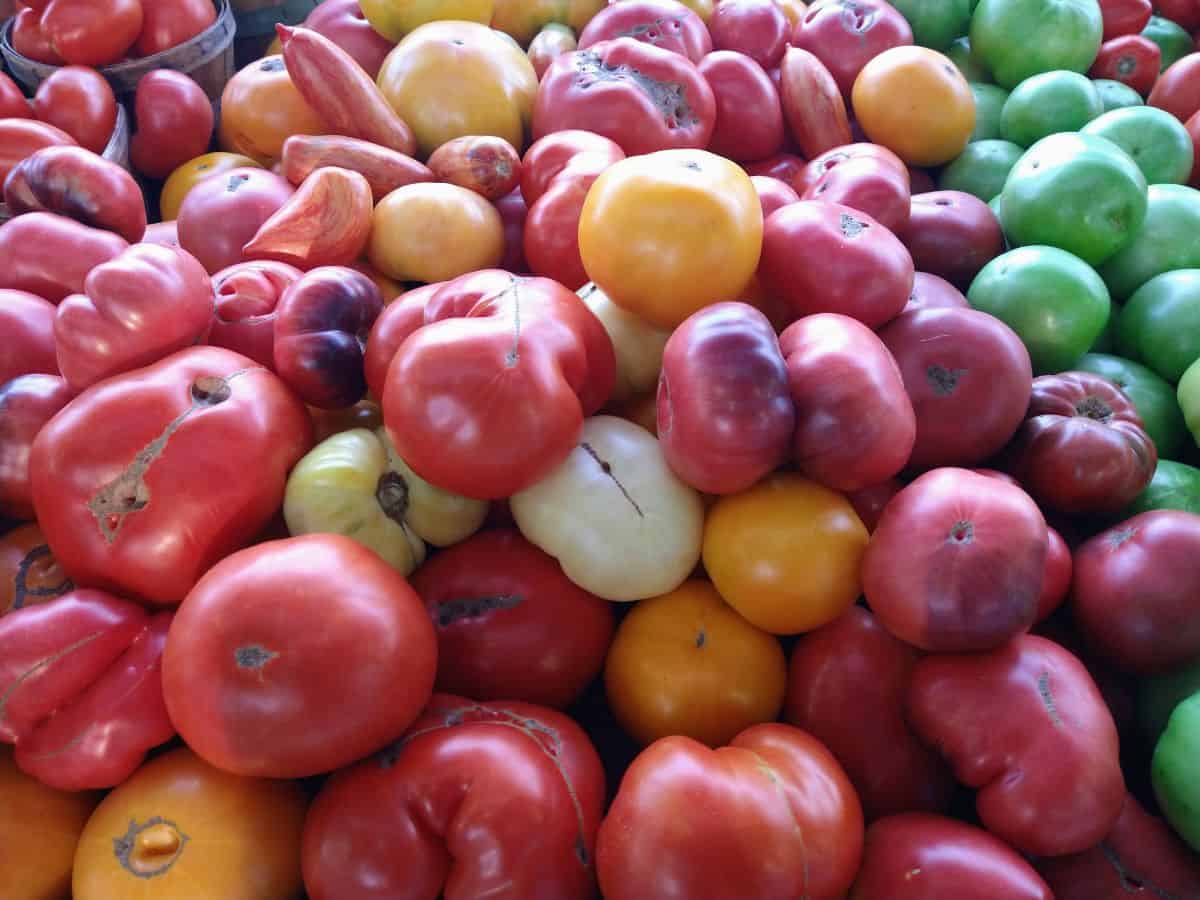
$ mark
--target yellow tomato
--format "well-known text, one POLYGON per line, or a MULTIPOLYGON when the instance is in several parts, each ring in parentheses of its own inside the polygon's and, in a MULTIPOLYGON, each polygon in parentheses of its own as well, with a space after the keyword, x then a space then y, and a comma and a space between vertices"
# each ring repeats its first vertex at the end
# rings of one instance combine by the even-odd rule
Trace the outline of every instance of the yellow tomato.
POLYGON ((776 4, 780 7, 787 17, 791 26, 796 26, 804 16, 808 8, 807 4, 801 0, 775 0, 776 4))
POLYGON ((301 892, 300 839, 306 805, 303 792, 297 783, 235 776, 213 768, 184 747, 151 760, 105 798, 88 821, 76 851, 72 900, 288 900, 301 892))
POLYGON ((756 627, 727 605, 709 582, 691 579, 670 593, 639 602, 620 624, 607 658, 604 675, 607 701, 621 726, 642 745, 670 735, 683 735, 715 747, 724 745, 748 726, 776 719, 784 701, 788 665, 778 639, 756 627))
POLYGON ((504 256, 504 225, 495 207, 480 195, 462 187, 441 183, 419 183, 401 187, 384 197, 375 208, 368 252, 370 263, 389 277, 402 281, 433 282, 444 281, 472 271, 496 266, 504 256))
POLYGON ((99 798, 92 792, 62 792, 49 787, 21 772, 14 762, 11 748, 0 744, 0 889, 4 900, 59 900, 69 895, 73 862, 79 837, 99 798))
POLYGON ((761 250, 763 226, 761 207, 752 181, 740 166, 714 154, 697 150, 668 150, 624 159, 605 170, 589 190, 581 214, 578 237, 582 261, 589 278, 602 288, 613 302, 659 328, 673 329, 691 314, 712 303, 737 299, 756 271, 761 250))
POLYGON ((269 56, 251 63, 236 73, 225 86, 221 100, 219 143, 222 149, 247 155, 268 166, 280 158, 284 141, 290 136, 298 134, 322 134, 329 130, 324 121, 302 96, 289 77, 282 56, 269 56))
POLYGON ((503 33, 473 22, 440 21, 421 26, 404 38, 385 60, 378 75, 378 86, 392 106, 414 131, 422 157, 453 138, 468 135, 491 135, 502 137, 518 149, 524 147, 538 81, 528 57, 518 45, 503 33))
POLYGON ((656 390, 662 366, 663 353, 671 332, 655 328, 640 318, 614 304, 601 289, 593 283, 587 283, 577 293, 604 327, 612 342, 616 358, 616 382, 608 400, 608 406, 619 408, 636 395, 650 393, 656 390))
POLYGON ((393 279, 388 277, 376 269, 368 262, 360 260, 353 262, 350 266, 366 275, 374 281, 381 293, 384 304, 389 304, 407 290, 403 285, 393 279))
POLYGON ((197 157, 183 164, 173 171, 164 183, 160 196, 160 207, 162 221, 172 221, 177 219, 179 210, 185 197, 198 182, 208 177, 241 167, 262 167, 259 162, 242 154, 226 152, 212 152, 197 157))
POLYGON ((857 120, 871 141, 887 147, 909 164, 920 166, 937 166, 956 158, 966 146, 975 125, 974 99, 968 83, 958 68, 944 55, 928 48, 913 46, 902 46, 889 49, 870 60, 856 78, 852 92, 852 104, 857 120))
POLYGON ((408 34, 425 24, 437 21, 452 20, 487 24, 493 16, 493 0, 358 0, 363 14, 374 30, 392 42, 398 42, 408 34))
POLYGON ((493 28, 504 32, 526 47, 546 24, 557 23, 569 26, 577 33, 606 5, 605 0, 495 0, 494 10, 491 23, 493 28))
POLYGON ((720 498, 708 512, 701 555, 706 570, 722 597, 753 624, 777 635, 807 632, 833 620, 854 603, 861 593, 860 564, 870 536, 848 500, 841 494, 798 475, 780 473, 742 492, 720 498))

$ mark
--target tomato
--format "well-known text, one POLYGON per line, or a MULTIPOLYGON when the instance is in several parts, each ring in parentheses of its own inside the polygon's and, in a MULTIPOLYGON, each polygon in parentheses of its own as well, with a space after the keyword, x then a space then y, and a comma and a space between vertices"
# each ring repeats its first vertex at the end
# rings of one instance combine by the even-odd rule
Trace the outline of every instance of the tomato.
POLYGON ((109 232, 88 227, 71 219, 49 213, 35 212, 17 217, 0 228, 0 288, 15 289, 36 294, 56 304, 69 294, 82 292, 85 278, 92 268, 117 256, 129 246, 123 238, 109 232))
POLYGON ((72 887, 75 900, 105 900, 117 896, 137 896, 150 900, 202 900, 213 895, 232 900, 269 900, 296 895, 300 890, 299 849, 306 802, 302 789, 296 784, 238 777, 211 767, 186 748, 181 748, 152 760, 103 800, 84 828, 76 853, 72 887))
MULTIPOLYGON (((527 53, 539 81, 556 57, 579 49, 575 34, 569 27, 555 23, 549 23, 541 29, 529 44, 527 53)), ((519 5, 519 0, 512 4, 519 5)))
POLYGON ((755 175, 750 178, 759 198, 764 220, 776 210, 791 203, 798 202, 801 197, 786 183, 777 178, 767 176, 755 175))
MULTIPOLYGON (((783 114, 778 92, 770 78, 757 63, 744 54, 723 50, 708 54, 697 67, 712 89, 716 105, 715 125, 707 147, 711 151, 735 160, 755 160, 769 157, 782 147, 784 140, 783 114)), ((770 6, 774 0, 760 0, 770 6)))
POLYGON ((0 412, 5 413, 0 420, 0 514, 23 520, 34 520, 30 480, 30 453, 33 442, 46 423, 71 399, 73 392, 64 380, 56 375, 40 374, 24 374, 0 385, 0 412))
POLYGON ((971 16, 975 3, 970 0, 898 0, 893 4, 911 26, 914 36, 914 44, 944 52, 951 48, 956 40, 967 33, 971 16))
POLYGON ((371 78, 375 78, 384 60, 395 44, 373 28, 357 0, 324 0, 305 19, 303 25, 320 33, 348 52, 371 78))
POLYGON ((1123 355, 1143 362, 1168 381, 1177 382, 1193 361, 1200 356, 1200 345, 1196 341, 1193 323, 1200 314, 1200 269, 1181 269, 1162 274, 1150 280, 1135 292, 1118 314, 1116 327, 1117 345, 1123 355))
POLYGON ((743 53, 766 70, 778 66, 784 55, 793 26, 781 5, 773 0, 723 0, 716 5, 707 23, 714 49, 743 53))
POLYGON ((328 130, 324 121, 301 95, 289 77, 282 56, 276 55, 252 62, 234 74, 225 86, 220 103, 221 114, 218 138, 221 149, 249 156, 264 165, 271 165, 281 157, 284 142, 290 136, 300 134, 324 134, 328 130))
POLYGON ((801 152, 812 158, 835 147, 850 144, 853 138, 845 103, 838 87, 827 67, 812 52, 789 46, 783 57, 778 70, 772 70, 772 78, 777 81, 780 97, 790 134, 801 152))
POLYGON ((1028 353, 1018 336, 1004 323, 986 313, 962 309, 923 309, 901 315, 878 334, 897 362, 917 418, 917 437, 908 465, 917 468, 951 465, 973 465, 981 463, 1004 447, 1024 419, 1031 391, 1032 369, 1028 353))
POLYGON ((828 0, 828 2, 814 3, 796 26, 791 38, 791 45, 812 52, 828 68, 845 99, 849 101, 855 80, 867 62, 891 48, 913 44, 913 33, 908 23, 897 9, 882 0, 828 0))
POLYGON ((274 371, 274 327, 278 302, 288 287, 302 276, 300 270, 283 263, 267 261, 237 263, 212 275, 212 286, 215 293, 215 311, 208 343, 235 351, 274 371))
POLYGON ((911 312, 923 309, 942 308, 968 308, 967 298, 954 286, 941 277, 923 272, 916 272, 914 278, 914 287, 903 312, 911 312))
POLYGON ((32 105, 9 75, 0 74, 0 118, 29 118, 33 117, 32 105))
POLYGON ((0 290, 0 328, 8 339, 0 347, 0 386, 20 375, 36 373, 58 375, 59 371, 56 357, 53 327, 55 312, 54 305, 31 293, 17 290, 0 290))
MULTIPOLYGON (((201 88, 185 74, 167 69, 157 69, 139 79, 135 99, 137 129, 130 143, 131 158, 138 171, 151 178, 165 178, 183 164, 203 154, 209 146, 213 129, 212 105, 201 88)), ((196 0, 207 4, 209 0, 196 0)))
POLYGON ((504 254, 503 224, 496 209, 479 194, 454 184, 416 183, 396 189, 376 204, 367 253, 372 264, 384 274, 401 281, 436 282, 495 266, 504 254))
POLYGON ((140 56, 148 56, 171 49, 200 34, 216 21, 216 8, 210 0, 154 0, 144 3, 144 19, 142 29, 133 49, 140 56))
POLYGON ((1108 286, 1114 300, 1124 301, 1149 280, 1162 273, 1179 269, 1200 268, 1200 248, 1193 238, 1200 223, 1200 191, 1179 185, 1157 184, 1149 186, 1146 214, 1141 226, 1133 235, 1131 240, 1106 261, 1099 271, 1108 286))
MULTIPOLYGON (((471 21, 434 21, 413 30, 386 59, 378 75, 378 86, 399 116, 412 127, 422 159, 451 139, 466 135, 492 135, 503 138, 519 150, 525 146, 538 80, 527 55, 502 33, 471 21)), ((447 18, 445 3, 428 4, 437 19, 447 18)))
POLYGON ((142 0, 51 0, 45 6, 41 20, 41 29, 56 53, 69 65, 100 67, 118 62, 134 44, 142 30, 144 19, 142 0))
POLYGON ((73 146, 77 143, 70 135, 55 126, 29 119, 0 119, 0 178, 5 178, 21 162, 39 150, 54 146, 73 146))
POLYGON ((1187 433, 1187 426, 1178 400, 1175 386, 1140 364, 1123 358, 1106 354, 1089 353, 1076 362, 1074 368, 1079 371, 1090 372, 1104 377, 1121 389, 1133 403, 1147 434, 1153 442, 1160 458, 1173 458, 1182 446, 1187 433))
POLYGON ((884 897, 894 900, 922 900, 929 897, 967 892, 973 900, 1054 900, 1055 895, 1030 864, 1006 844, 983 830, 949 818, 921 813, 909 813, 887 817, 871 825, 866 832, 862 866, 849 900, 873 900, 884 897))
POLYGON ((911 227, 906 235, 906 243, 917 269, 939 275, 962 289, 966 289, 984 266, 1004 251, 1004 237, 997 219, 987 204, 972 195, 955 191, 937 191, 912 196, 911 227))
POLYGON ((1159 47, 1162 57, 1161 67, 1165 70, 1195 51, 1195 45, 1192 36, 1175 21, 1156 15, 1151 17, 1141 34, 1159 47))
POLYGON ((752 176, 762 176, 773 177, 780 180, 801 194, 805 188, 803 181, 803 174, 806 164, 804 160, 794 154, 784 153, 779 153, 765 159, 743 165, 746 172, 752 176))
POLYGON ((22 608, 46 603, 75 588, 63 571, 52 551, 50 550, 40 529, 35 523, 15 527, 0 537, 0 617, 22 608))
POLYGON ((244 245, 251 240, 265 222, 291 198, 296 191, 286 179, 260 168, 246 167, 232 169, 199 181, 189 190, 181 203, 177 223, 180 245, 202 263, 208 272, 213 273, 242 261, 244 245))
POLYGON ((1070 591, 1073 572, 1073 559, 1071 550, 1059 532, 1053 528, 1047 527, 1048 536, 1045 573, 1042 585, 1042 591, 1038 601, 1035 622, 1041 622, 1048 618, 1066 599, 1070 591))
POLYGON ((812 630, 840 616, 861 593, 860 566, 868 541, 868 533, 844 496, 795 474, 775 474, 743 492, 721 498, 710 510, 704 526, 703 555, 704 567, 723 598, 754 625, 776 634, 793 634, 812 630))
POLYGON ((1196 787, 1188 775, 1191 763, 1195 758, 1197 746, 1200 742, 1200 694, 1194 693, 1176 706, 1169 719, 1165 730, 1156 743, 1151 765, 1151 774, 1155 797, 1167 820, 1178 834, 1194 851, 1200 844, 1200 829, 1196 814, 1196 787))
POLYGON ((572 720, 557 711, 521 702, 482 703, 438 693, 407 735, 384 752, 334 776, 317 797, 305 822, 302 871, 311 900, 436 900, 439 896, 542 900, 595 896, 594 847, 604 804, 604 774, 599 757, 585 733, 572 720))
POLYGON ((753 726, 735 737, 728 746, 713 750, 685 737, 667 737, 646 748, 629 768, 597 838, 597 862, 601 891, 608 900, 665 900, 672 897, 706 900, 730 897, 807 897, 813 900, 835 900, 846 895, 861 858, 863 825, 861 808, 850 782, 834 758, 817 740, 800 730, 780 723, 753 726), (694 815, 697 808, 711 812, 707 816, 694 815))
POLYGON ((116 99, 107 81, 93 69, 83 66, 73 65, 57 69, 39 85, 32 102, 32 109, 37 118, 66 132, 81 145, 96 153, 101 153, 110 141, 117 121, 116 99))
POLYGON ((19 8, 10 33, 10 41, 16 51, 22 55, 37 62, 57 66, 63 65, 64 61, 52 45, 41 24, 41 12, 31 8, 19 8))
POLYGON ((1157 80, 1147 100, 1148 104, 1168 111, 1183 123, 1200 110, 1200 87, 1197 82, 1197 75, 1200 71, 1200 51, 1186 56, 1166 69, 1157 80))
POLYGON ((846 771, 860 797, 867 821, 911 810, 941 811, 947 807, 954 784, 946 765, 917 739, 904 719, 904 703, 910 677, 920 654, 887 632, 867 609, 853 605, 842 616, 799 639, 790 658, 784 720, 809 732, 829 748, 846 771))
POLYGON ((1160 14, 1190 30, 1200 28, 1200 8, 1196 5, 1195 0, 1156 0, 1155 5, 1160 14))
POLYGON ((898 236, 904 236, 909 230, 911 201, 909 176, 902 163, 887 151, 865 153, 856 149, 872 145, 849 145, 823 153, 808 164, 805 173, 806 188, 801 199, 836 203, 867 214, 898 236))
POLYGON ((1182 184, 1187 182, 1193 165, 1194 153, 1193 141, 1185 126, 1167 112, 1153 107, 1142 106, 1107 112, 1084 127, 1083 132, 1105 138, 1113 142, 1133 158, 1149 184, 1173 183, 1182 184))
POLYGON ((704 56, 713 50, 713 42, 706 24, 697 13, 675 0, 626 0, 626 2, 612 3, 600 10, 588 23, 579 35, 578 48, 583 51, 598 43, 626 37, 684 56, 697 65, 704 56))
POLYGON ((1093 79, 1111 79, 1127 85, 1144 97, 1149 94, 1158 78, 1161 59, 1161 50, 1157 44, 1138 34, 1128 34, 1105 41, 1102 45, 1096 59, 1087 73, 1093 79))
POLYGON ((979 0, 973 13, 970 28, 970 46, 993 74, 997 85, 1010 90, 1027 77, 1056 70, 1085 72, 1094 60, 1102 41, 1103 21, 1099 2, 1088 0, 979 0))
POLYGON ((364 369, 370 394, 377 400, 382 398, 386 384, 387 370, 399 347, 409 335, 425 324, 424 311, 427 301, 446 285, 444 281, 418 287, 402 294, 381 313, 368 336, 364 357, 364 369))
POLYGON ((516 188, 521 180, 521 158, 513 146, 501 138, 465 136, 451 140, 434 151, 427 162, 436 179, 469 189, 492 201, 498 200, 516 188))
POLYGON ((1107 42, 1122 35, 1138 35, 1148 22, 1152 14, 1152 0, 1099 0, 1103 24, 1103 40, 1107 42))
POLYGON ((664 351, 671 333, 651 326, 642 319, 616 305, 596 285, 589 283, 577 292, 604 327, 613 343, 616 360, 616 383, 606 406, 612 408, 649 392, 651 397, 651 418, 656 420, 656 401, 655 394, 662 368, 664 351))
POLYGON ((534 50, 533 43, 537 41, 542 33, 555 30, 564 35, 570 35, 572 45, 576 35, 584 29, 590 20, 607 5, 603 0, 528 0, 496 0, 491 20, 492 27, 514 38, 518 44, 534 50))
POLYGON ((165 221, 176 220, 183 200, 195 185, 207 177, 225 173, 233 169, 252 167, 261 167, 259 163, 249 157, 238 154, 222 152, 215 152, 201 155, 190 160, 177 167, 169 176, 163 186, 159 200, 159 209, 165 221))
POLYGON ((1000 114, 1000 136, 1023 147, 1030 147, 1047 136, 1078 130, 1104 111, 1103 101, 1095 84, 1088 78, 1079 73, 1067 71, 1052 71, 1031 76, 1016 86, 1005 101, 1000 114))
POLYGON ((387 39, 395 43, 426 24, 449 20, 487 24, 491 19, 494 6, 493 0, 418 0, 359 0, 362 11, 372 28, 387 39))

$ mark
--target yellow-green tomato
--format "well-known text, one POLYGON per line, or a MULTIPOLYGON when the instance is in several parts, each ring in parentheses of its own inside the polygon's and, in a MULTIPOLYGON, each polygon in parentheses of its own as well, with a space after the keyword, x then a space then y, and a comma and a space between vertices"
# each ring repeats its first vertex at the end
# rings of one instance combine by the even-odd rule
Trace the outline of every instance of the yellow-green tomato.
POLYGON ((664 349, 671 332, 656 328, 644 320, 614 304, 603 290, 590 281, 577 292, 601 323, 611 339, 615 353, 617 366, 615 386, 609 401, 609 407, 616 407, 635 396, 655 389, 661 372, 664 349))

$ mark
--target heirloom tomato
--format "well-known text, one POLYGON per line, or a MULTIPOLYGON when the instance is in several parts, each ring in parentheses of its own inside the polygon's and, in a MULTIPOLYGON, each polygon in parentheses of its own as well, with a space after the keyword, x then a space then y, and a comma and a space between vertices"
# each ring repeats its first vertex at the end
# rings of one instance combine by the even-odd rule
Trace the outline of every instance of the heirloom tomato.
POLYGON ((377 33, 394 43, 428 23, 449 20, 488 24, 495 8, 492 0, 416 0, 359 0, 359 5, 368 22, 377 33))
POLYGON ((222 152, 213 152, 196 157, 184 163, 171 172, 164 183, 159 198, 159 208, 164 221, 176 220, 183 200, 198 183, 211 176, 225 173, 233 169, 261 167, 258 162, 242 154, 222 152))
POLYGON ((953 285, 941 277, 923 272, 916 272, 914 276, 914 288, 903 311, 904 313, 925 309, 944 308, 955 308, 964 309, 968 308, 967 298, 953 285))
POLYGON ((813 3, 797 24, 791 37, 791 45, 812 52, 829 69, 845 99, 849 101, 856 78, 867 63, 891 48, 913 44, 912 29, 899 10, 883 0, 826 0, 826 2, 813 3))
MULTIPOLYGON (((1123 35, 1135 35, 1141 32, 1151 17, 1153 8, 1150 0, 1100 0, 1103 25, 1103 39, 1107 41, 1123 35)), ((1185 4, 1192 0, 1180 0, 1185 4)))
POLYGON ((387 55, 396 43, 374 29, 362 9, 359 0, 325 0, 316 6, 304 21, 303 25, 325 36, 350 54, 373 80, 387 55))
POLYGON ((35 519, 32 498, 30 460, 32 446, 39 432, 67 403, 74 393, 64 379, 55 375, 29 374, 19 376, 0 385, 0 496, 0 514, 23 520, 35 519))
POLYGON ((1109 354, 1087 353, 1075 363, 1074 369, 1100 375, 1117 385, 1132 401, 1147 433, 1155 445, 1159 458, 1174 458, 1182 446, 1187 433, 1186 424, 1177 397, 1175 386, 1140 364, 1131 360, 1109 354))
POLYGON ((1200 74, 1200 51, 1187 56, 1168 67, 1157 80, 1147 100, 1149 105, 1166 110, 1184 123, 1200 109, 1200 83, 1197 79, 1200 74))
POLYGON ((53 146, 76 146, 76 140, 64 131, 52 125, 31 119, 12 118, 14 119, 0 119, 0 179, 4 179, 22 161, 39 150, 53 146))
POLYGON ((1150 93, 1161 69, 1162 51, 1158 45, 1143 35, 1128 34, 1106 41, 1101 45, 1097 58, 1088 72, 1089 78, 1114 80, 1133 88, 1142 97, 1150 93))
POLYGON ((27 7, 15 7, 16 11, 9 38, 14 50, 24 56, 37 62, 54 66, 63 66, 65 62, 51 44, 41 25, 41 11, 36 9, 27 7))
POLYGON ((611 3, 597 12, 579 34, 578 48, 582 50, 600 42, 626 37, 678 54, 697 64, 714 48, 709 28, 697 13, 675 0, 626 0, 619 3, 611 3))
POLYGON ((122 59, 134 44, 142 30, 144 19, 142 0, 51 0, 43 6, 41 29, 55 52, 67 63, 73 65, 99 67, 115 63, 122 59))
POLYGON ((903 163, 888 150, 873 145, 849 144, 828 150, 812 160, 805 169, 804 178, 806 186, 801 199, 835 203, 866 213, 898 236, 908 233, 912 207, 910 176, 903 163))
POLYGON ((746 55, 764 69, 768 70, 779 65, 784 55, 794 26, 782 4, 773 0, 722 0, 714 9, 707 23, 715 49, 734 51, 746 55))
MULTIPOLYGON (((713 91, 716 107, 714 128, 706 149, 734 160, 759 160, 770 156, 781 148, 785 140, 784 118, 778 90, 760 66, 744 54, 726 50, 709 53, 697 66, 713 91)), ((767 5, 773 4, 773 0, 762 0, 767 5)))
POLYGON ((232 169, 199 181, 181 201, 177 222, 180 245, 199 260, 210 274, 243 261, 243 248, 269 218, 293 196, 295 189, 287 180, 264 169, 248 167, 232 169))
POLYGON ((1171 714, 1165 730, 1156 744, 1152 760, 1151 773, 1155 796, 1166 818, 1175 830, 1194 851, 1200 848, 1200 819, 1197 815, 1198 794, 1196 781, 1192 777, 1194 762, 1200 749, 1200 693, 1196 693, 1181 702, 1171 714))
POLYGON ((1200 355, 1200 268, 1172 270, 1150 279, 1130 297, 1116 317, 1116 343, 1122 354, 1142 362, 1169 382, 1178 382, 1187 369, 1200 355))
POLYGON ((0 330, 5 336, 5 340, 0 346, 0 386, 23 374, 59 374, 55 352, 54 329, 55 305, 36 295, 22 290, 0 290, 0 330))
POLYGON ((377 402, 381 401, 385 391, 387 370, 401 344, 415 331, 425 324, 425 306, 432 297, 445 286, 447 282, 436 282, 418 287, 401 294, 387 306, 376 320, 368 337, 363 359, 365 375, 371 397, 377 402))
POLYGON ((1053 70, 1086 71, 1094 60, 1102 41, 1103 21, 1100 5, 1096 0, 979 0, 974 10, 970 26, 970 46, 993 74, 998 85, 1010 90, 1026 77, 1053 70))
MULTIPOLYGON (((165 178, 183 164, 205 153, 210 143, 214 126, 213 109, 208 98, 198 84, 185 74, 167 69, 155 69, 138 80, 135 98, 136 131, 130 142, 131 160, 139 172, 151 178, 165 178)), ((209 0, 196 0, 210 6, 209 0)))
POLYGON ((136 56, 149 56, 169 50, 201 34, 215 22, 217 14, 215 4, 208 0, 151 0, 143 3, 144 16, 141 32, 133 48, 136 56))
POLYGON ((270 165, 280 159, 284 142, 290 136, 300 134, 325 134, 329 127, 303 97, 289 77, 282 56, 274 55, 255 61, 235 73, 225 86, 220 103, 219 142, 221 149, 249 156, 261 164, 270 165))
POLYGON ((1005 238, 996 216, 984 201, 969 194, 953 191, 941 190, 912 196, 910 225, 903 237, 913 258, 916 269, 940 276, 965 291, 981 269, 1005 250, 1005 238))
POLYGON ((112 137, 117 121, 117 107, 114 93, 107 81, 95 70, 86 66, 72 65, 56 69, 39 85, 32 101, 33 114, 41 121, 54 126, 72 136, 80 145, 97 154, 102 153, 112 137))
POLYGON ((274 330, 277 306, 288 287, 303 276, 300 270, 284 263, 269 261, 249 261, 235 264, 214 274, 211 279, 215 297, 215 313, 207 343, 237 352, 274 371, 274 330))
POLYGON ((607 403, 609 407, 617 406, 639 395, 655 391, 662 368, 665 347, 672 333, 652 326, 643 319, 613 303, 601 289, 593 283, 587 283, 577 292, 591 311, 599 320, 612 340, 616 361, 616 382, 607 403))
POLYGON ((1163 273, 1179 269, 1200 268, 1200 242, 1195 239, 1200 230, 1200 190, 1173 184, 1149 185, 1146 212, 1140 228, 1132 234, 1132 239, 1126 243, 1100 267, 1099 272, 1104 279, 1114 300, 1124 301, 1149 280, 1163 273))

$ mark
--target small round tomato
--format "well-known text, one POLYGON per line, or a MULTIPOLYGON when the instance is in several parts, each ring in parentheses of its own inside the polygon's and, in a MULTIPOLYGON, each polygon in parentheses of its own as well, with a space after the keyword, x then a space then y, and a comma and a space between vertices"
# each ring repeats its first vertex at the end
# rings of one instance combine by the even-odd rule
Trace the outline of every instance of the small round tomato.
POLYGON ((704 566, 721 596, 753 624, 775 634, 792 634, 812 630, 838 617, 856 600, 861 591, 860 566, 868 541, 868 532, 844 496, 795 474, 777 474, 738 494, 721 498, 710 510, 705 523, 702 552, 704 566))
POLYGON ((160 213, 165 221, 176 220, 184 199, 194 186, 206 178, 240 168, 262 168, 261 164, 245 155, 218 151, 198 156, 182 164, 171 173, 163 185, 159 200, 160 213))
POLYGON ((214 123, 212 105, 200 86, 184 73, 158 68, 148 73, 138 81, 135 98, 136 132, 130 141, 131 160, 139 172, 151 178, 165 178, 181 165, 205 152, 211 140, 214 123))
POLYGON ((791 39, 792 45, 813 53, 829 69, 845 99, 849 100, 857 76, 868 62, 891 48, 913 44, 913 34, 909 24, 898 10, 883 0, 828 0, 828 2, 814 3, 796 26, 791 39))
POLYGON ((296 191, 284 178, 262 169, 249 167, 231 170, 199 182, 186 196, 180 207, 177 225, 181 247, 197 258, 210 274, 243 261, 242 248, 254 235, 265 221, 281 207, 296 191))
POLYGON ((103 151, 111 139, 117 120, 116 98, 107 81, 94 70, 85 66, 67 66, 56 70, 39 86, 33 100, 34 115, 40 120, 57 127, 69 134, 82 146, 98 154, 103 151))
POLYGON ((471 190, 492 201, 502 198, 517 188, 521 179, 521 158, 514 147, 504 139, 492 136, 464 136, 449 141, 431 154, 428 164, 436 180, 454 184, 471 190))
POLYGON ((51 0, 45 6, 41 19, 41 29, 56 53, 68 64, 84 66, 99 67, 118 62, 134 44, 142 30, 144 17, 142 0, 51 0))
POLYGON ((359 0, 362 12, 374 30, 390 41, 396 42, 425 24, 445 20, 461 21, 486 24, 493 18, 494 0, 359 0))
POLYGON ((246 155, 267 166, 280 159, 284 142, 290 136, 300 134, 322 134, 328 132, 328 126, 302 96, 289 77, 282 56, 275 55, 256 61, 236 72, 226 85, 222 94, 219 136, 221 149, 246 155))
MULTIPOLYGON (((708 150, 738 161, 757 160, 769 157, 781 148, 785 139, 783 114, 777 89, 761 66, 742 53, 724 50, 708 54, 697 67, 711 87, 716 103, 715 125, 708 146, 708 150)), ((762 0, 769 6, 774 0, 762 0)))

